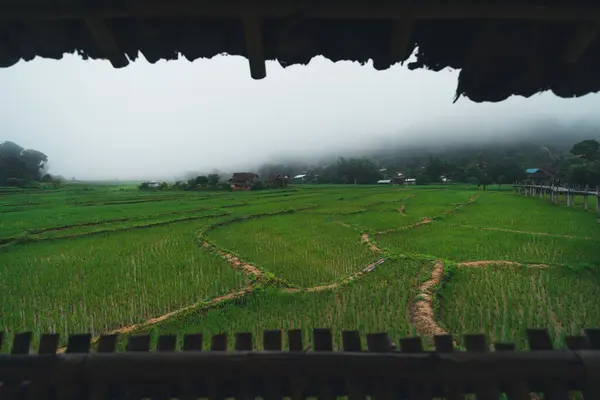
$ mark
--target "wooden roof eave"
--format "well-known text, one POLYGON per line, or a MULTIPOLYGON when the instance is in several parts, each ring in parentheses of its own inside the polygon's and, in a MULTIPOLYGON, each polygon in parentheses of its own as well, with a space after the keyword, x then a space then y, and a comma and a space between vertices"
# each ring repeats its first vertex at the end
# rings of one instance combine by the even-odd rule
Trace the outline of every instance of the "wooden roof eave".
POLYGON ((245 0, 223 0, 216 2, 200 2, 191 0, 157 1, 131 0, 123 3, 95 4, 87 3, 32 5, 0 2, 0 20, 46 20, 83 19, 91 17, 104 19, 158 17, 210 17, 241 18, 248 15, 252 15, 258 18, 284 18, 300 13, 302 18, 319 19, 403 19, 410 14, 412 19, 522 19, 545 20, 580 20, 595 21, 600 20, 600 5, 588 4, 579 4, 567 1, 551 5, 524 4, 520 2, 495 1, 489 2, 447 1, 420 0, 413 5, 389 0, 375 2, 363 1, 326 0, 307 6, 305 1, 297 0, 284 0, 280 1, 266 0, 249 1, 245 0))
MULTIPOLYGON (((129 61, 114 39, 106 20, 141 18, 174 18, 183 17, 240 19, 244 28, 246 55, 249 61, 251 76, 255 79, 263 79, 266 75, 262 25, 264 19, 284 19, 292 24, 303 19, 380 19, 392 22, 390 33, 389 59, 392 63, 406 61, 413 48, 410 41, 413 25, 418 20, 442 19, 501 20, 537 20, 582 21, 581 27, 574 31, 567 45, 563 50, 563 60, 575 64, 600 33, 600 5, 590 4, 582 5, 567 1, 551 5, 540 5, 501 1, 482 2, 421 0, 412 4, 396 2, 391 0, 374 1, 340 0, 325 0, 309 3, 299 0, 223 0, 216 2, 200 2, 192 0, 161 1, 157 0, 134 0, 101 4, 78 2, 70 4, 48 4, 32 5, 11 3, 7 4, 0 0, 0 20, 19 20, 31 22, 38 20, 54 21, 79 19, 85 22, 98 47, 116 69, 128 65, 129 61)), ((382 69, 387 67, 390 63, 383 62, 382 69)))

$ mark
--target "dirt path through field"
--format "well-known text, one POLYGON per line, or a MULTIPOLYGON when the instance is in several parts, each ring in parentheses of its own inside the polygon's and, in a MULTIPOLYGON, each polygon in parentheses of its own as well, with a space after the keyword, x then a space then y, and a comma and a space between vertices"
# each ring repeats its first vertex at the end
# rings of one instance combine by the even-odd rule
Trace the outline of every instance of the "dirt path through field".
POLYGON ((441 283, 444 275, 444 264, 440 261, 435 264, 431 272, 430 279, 423 283, 420 287, 414 303, 410 309, 410 320, 420 336, 430 336, 447 334, 447 332, 440 327, 435 320, 433 301, 435 295, 434 290, 435 286, 441 283))
MULTIPOLYGON (((306 288, 284 288, 283 291, 288 293, 307 292, 316 292, 334 289, 351 281, 357 279, 374 270, 385 261, 383 258, 375 262, 366 266, 359 271, 339 281, 330 284, 322 285, 306 288)), ((264 276, 263 271, 248 263, 243 262, 237 257, 221 250, 217 249, 208 242, 204 242, 204 247, 215 249, 221 257, 230 263, 233 267, 242 271, 247 274, 252 274, 259 278, 264 276)), ((381 251, 376 246, 371 244, 377 251, 381 251)))
MULTIPOLYGON (((205 303, 198 303, 187 306, 164 314, 147 320, 141 323, 126 326, 103 333, 105 335, 111 335, 115 334, 120 335, 129 334, 154 325, 173 317, 181 315, 196 308, 200 305, 206 308, 211 308, 223 302, 243 297, 251 292, 255 285, 250 285, 238 291, 229 293, 216 297, 205 303)), ((62 353, 66 350, 66 346, 57 350, 58 353, 62 353)), ((92 344, 95 344, 100 338, 96 337, 92 339, 92 344)))
POLYGON ((457 264, 460 267, 474 267, 497 266, 512 266, 517 267, 538 268, 543 269, 551 267, 545 264, 525 264, 517 262, 508 261, 500 260, 482 260, 480 261, 461 262, 457 264))
POLYGON ((208 242, 203 242, 203 247, 208 248, 212 248, 224 259, 231 264, 234 268, 242 271, 247 274, 252 274, 258 277, 262 276, 263 272, 255 266, 248 263, 242 262, 238 257, 231 254, 225 252, 213 246, 208 242))
POLYGON ((361 270, 347 277, 340 281, 335 282, 330 284, 322 285, 312 287, 303 289, 291 288, 285 289, 284 291, 289 293, 306 292, 318 292, 322 291, 331 290, 346 284, 353 280, 360 278, 366 274, 376 269, 377 267, 385 262, 383 258, 373 263, 368 265, 361 270))
POLYGON ((369 248, 370 251, 378 253, 384 252, 381 249, 373 243, 372 243, 370 238, 368 234, 364 233, 361 236, 361 242, 367 244, 369 248))
POLYGON ((524 234, 540 236, 562 238, 573 239, 590 240, 594 239, 591 237, 583 237, 567 235, 538 232, 526 231, 510 229, 502 228, 486 227, 482 227, 470 225, 456 225, 459 227, 463 228, 483 230, 492 231, 496 231, 510 233, 524 234))

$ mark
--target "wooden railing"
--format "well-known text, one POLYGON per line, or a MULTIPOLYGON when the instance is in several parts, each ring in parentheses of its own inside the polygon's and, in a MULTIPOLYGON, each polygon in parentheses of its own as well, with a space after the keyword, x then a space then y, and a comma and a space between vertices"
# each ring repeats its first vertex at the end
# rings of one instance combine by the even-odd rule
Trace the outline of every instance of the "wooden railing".
POLYGON ((209 351, 203 351, 203 336, 199 334, 185 335, 179 352, 176 335, 159 336, 155 349, 149 334, 126 337, 126 352, 117 352, 118 337, 113 335, 101 336, 90 353, 92 342, 91 335, 71 335, 64 353, 58 353, 59 336, 52 334, 41 335, 37 354, 30 354, 32 334, 28 333, 16 334, 9 354, 0 355, 0 399, 66 398, 71 399, 155 398, 160 399, 234 398, 251 399, 261 397, 268 400, 288 397, 293 400, 315 397, 329 400, 339 396, 347 396, 349 400, 363 400, 368 396, 384 399, 459 399, 464 394, 474 394, 479 399, 498 399, 503 392, 509 399, 541 398, 534 393, 544 393, 544 399, 559 400, 575 398, 600 399, 600 329, 586 331, 586 336, 573 336, 566 339, 567 349, 554 350, 547 330, 527 330, 530 351, 515 351, 515 345, 508 343, 495 343, 493 352, 483 335, 465 335, 462 343, 467 351, 458 351, 450 335, 434 336, 435 351, 424 351, 421 338, 400 338, 398 351, 386 332, 366 335, 367 352, 362 350, 360 334, 356 331, 342 331, 342 351, 334 351, 331 330, 315 329, 312 335, 312 350, 304 347, 302 331, 298 330, 287 331, 288 351, 282 351, 282 331, 265 331, 262 340, 263 351, 253 351, 253 339, 251 333, 237 333, 234 338, 234 351, 227 352, 228 337, 223 334, 211 336, 209 351))
POLYGON ((596 187, 595 191, 587 186, 584 188, 578 188, 567 185, 562 186, 546 185, 523 185, 515 183, 513 186, 513 190, 518 193, 528 196, 544 198, 547 198, 554 203, 559 203, 562 196, 566 205, 571 208, 575 203, 574 196, 582 196, 584 209, 587 210, 593 206, 589 204, 589 197, 595 198, 595 206, 597 213, 600 213, 600 187, 596 187))

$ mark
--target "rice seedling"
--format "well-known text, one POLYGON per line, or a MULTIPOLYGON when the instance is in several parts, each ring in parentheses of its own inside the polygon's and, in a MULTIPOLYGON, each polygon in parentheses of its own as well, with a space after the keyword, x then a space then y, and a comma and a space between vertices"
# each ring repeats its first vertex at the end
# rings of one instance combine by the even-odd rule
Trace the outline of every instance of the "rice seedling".
POLYGON ((194 233, 208 220, 199 220, 160 227, 55 241, 44 241, 23 245, 16 245, 3 250, 1 256, 3 289, 0 295, 0 319, 4 330, 9 334, 19 331, 48 332, 62 333, 88 331, 96 334, 126 325, 134 324, 207 298, 223 294, 248 283, 243 275, 237 272, 217 255, 199 248, 194 233))
POLYGON ((600 326, 600 304, 593 295, 597 291, 598 277, 597 272, 585 271, 565 275, 564 267, 555 267, 544 270, 522 267, 496 266, 485 268, 459 268, 453 273, 450 281, 445 283, 441 292, 441 305, 438 316, 440 322, 448 331, 458 334, 486 332, 493 341, 516 341, 517 346, 522 349, 526 348, 525 332, 526 328, 547 328, 555 342, 555 346, 564 346, 564 340, 567 335, 581 335, 584 328, 600 326))
POLYGON ((187 313, 146 329, 155 333, 220 332, 253 331, 258 348, 262 330, 302 328, 307 336, 313 327, 332 327, 337 341, 342 329, 358 329, 363 333, 388 330, 394 338, 416 334, 409 317, 409 306, 420 284, 429 279, 434 260, 443 259, 452 272, 452 278, 435 289, 441 296, 433 301, 439 325, 453 334, 484 332, 497 341, 523 339, 527 327, 548 327, 556 341, 568 334, 577 334, 585 327, 600 326, 600 308, 594 298, 599 284, 600 226, 592 213, 553 205, 543 200, 516 196, 510 192, 474 191, 472 187, 439 186, 435 188, 375 186, 299 186, 284 190, 237 192, 141 192, 123 187, 74 187, 47 193, 11 192, 0 197, 0 241, 17 238, 21 240, 0 248, 0 326, 9 336, 18 331, 72 333, 90 330, 94 335, 138 323, 181 308, 187 313), (269 274, 254 281, 222 258, 228 252, 269 274), (452 262, 495 260, 551 265, 547 269, 481 263, 474 267, 455 267, 452 262), (253 292, 229 300, 213 309, 202 309, 205 300, 242 291, 252 283, 253 292), (341 281, 384 255, 387 259, 377 270, 339 287, 341 281), (361 240, 361 233, 368 233, 371 241, 387 252, 377 253, 361 240), (201 246, 205 238, 224 254, 201 246), (298 289, 329 285, 311 293, 298 289), (296 291, 275 286, 293 285, 296 291), (424 218, 432 221, 416 227, 424 218), (462 206, 479 194, 477 201, 462 206))
POLYGON ((355 231, 334 223, 330 217, 299 213, 294 213, 253 219, 220 227, 208 233, 208 238, 219 247, 241 256, 244 260, 264 269, 293 284, 302 287, 331 282, 357 271, 374 260, 375 256, 360 241, 360 236, 355 231))
MULTIPOLYGON (((366 333, 388 331, 395 343, 399 338, 414 335, 414 330, 411 325, 406 311, 419 286, 419 276, 429 269, 429 264, 406 260, 404 261, 388 261, 361 279, 329 291, 288 293, 280 289, 272 288, 263 290, 251 296, 207 312, 197 312, 159 324, 147 330, 155 335, 171 333, 181 336, 186 333, 204 332, 206 347, 211 334, 218 333, 229 333, 229 347, 233 347, 234 332, 252 332, 255 348, 262 348, 262 332, 266 329, 302 329, 305 335, 304 342, 309 344, 311 330, 315 328, 330 327, 333 333, 335 347, 341 348, 341 330, 360 330, 364 341, 366 333)), ((287 346, 286 338, 283 346, 287 346)))
POLYGON ((600 245, 600 241, 594 240, 562 238, 479 229, 449 226, 442 221, 408 230, 376 236, 376 241, 385 248, 397 253, 406 254, 426 254, 453 261, 503 260, 527 263, 563 264, 570 263, 600 263, 600 254, 597 250, 600 245))

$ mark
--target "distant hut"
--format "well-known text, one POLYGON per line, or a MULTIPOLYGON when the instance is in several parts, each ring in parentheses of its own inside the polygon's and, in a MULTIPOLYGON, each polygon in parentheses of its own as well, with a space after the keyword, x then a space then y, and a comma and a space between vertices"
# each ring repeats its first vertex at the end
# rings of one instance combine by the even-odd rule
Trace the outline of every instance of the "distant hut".
POLYGON ((271 186, 275 188, 287 188, 288 184, 290 180, 288 176, 289 175, 284 175, 278 174, 278 175, 271 179, 271 186))
POLYGON ((542 168, 529 168, 525 170, 526 173, 525 184, 536 185, 550 185, 555 181, 556 177, 556 172, 547 166, 542 168))
POLYGON ((399 175, 392 177, 391 179, 391 183, 394 185, 402 185, 405 183, 405 179, 403 176, 399 175))
POLYGON ((305 183, 308 179, 308 175, 306 174, 298 174, 300 175, 296 175, 292 178, 292 182, 295 183, 305 183))
POLYGON ((259 175, 254 173, 244 172, 240 173, 234 173, 232 177, 229 181, 233 190, 250 190, 253 188, 259 177, 259 175))

